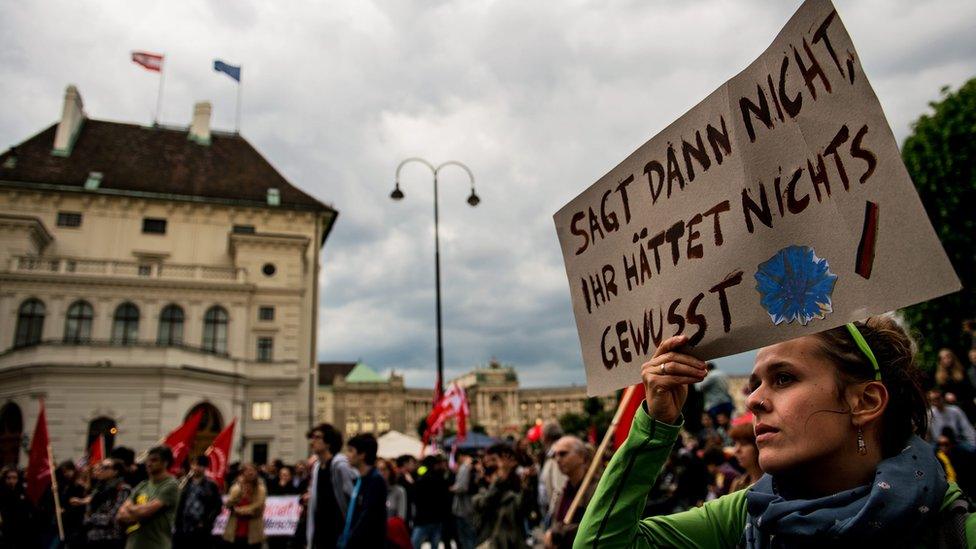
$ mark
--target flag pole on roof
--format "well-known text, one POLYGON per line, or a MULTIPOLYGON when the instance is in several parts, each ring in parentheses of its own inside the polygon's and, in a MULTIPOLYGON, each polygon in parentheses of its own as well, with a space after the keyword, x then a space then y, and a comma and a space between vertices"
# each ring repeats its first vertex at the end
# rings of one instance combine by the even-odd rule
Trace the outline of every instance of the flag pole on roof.
POLYGON ((215 59, 213 65, 214 71, 218 72, 222 72, 226 74, 237 82, 237 101, 236 108, 235 133, 240 134, 241 103, 242 90, 241 71, 242 66, 237 66, 231 65, 219 59, 215 59))
POLYGON ((159 54, 142 51, 134 51, 130 53, 132 61, 150 71, 156 72, 160 74, 159 84, 157 96, 157 105, 153 122, 154 126, 158 124, 161 111, 161 105, 164 82, 164 74, 163 70, 164 54, 159 54))

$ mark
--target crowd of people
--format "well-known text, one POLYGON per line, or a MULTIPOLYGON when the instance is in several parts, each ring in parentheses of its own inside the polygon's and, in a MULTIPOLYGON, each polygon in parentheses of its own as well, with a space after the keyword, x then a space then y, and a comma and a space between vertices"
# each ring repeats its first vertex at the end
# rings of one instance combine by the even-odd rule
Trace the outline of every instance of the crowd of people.
MULTIPOLYGON (((331 424, 321 424, 308 431, 310 458, 296 463, 232 464, 224 479, 209 479, 207 456, 195 457, 182 475, 170 475, 173 455, 167 446, 153 447, 138 461, 130 448, 114 448, 110 457, 86 467, 67 460, 55 468, 56 496, 50 488, 34 505, 26 495, 22 470, 3 467, 0 491, 0 547, 141 548, 196 547, 342 548, 363 547, 419 548, 424 547, 468 548, 571 547, 589 506, 597 491, 600 475, 584 482, 592 460, 599 457, 613 483, 612 447, 604 456, 595 456, 594 446, 552 422, 543 425, 541 439, 532 443, 526 438, 501 442, 483 450, 447 457, 440 453, 384 459, 377 456, 377 439, 371 434, 358 434, 346 440, 331 424), (268 496, 296 496, 301 503, 301 518, 293 535, 267 536, 263 514, 268 496), (214 523, 225 508, 228 514, 221 534, 214 535, 214 523), (60 541, 54 497, 60 505, 64 542, 60 541)), ((767 414, 770 400, 753 398, 763 383, 755 378, 750 384, 747 410, 735 411, 726 374, 702 362, 701 378, 680 407, 683 424, 653 470, 641 472, 645 481, 626 485, 636 491, 640 517, 683 517, 756 485, 764 476, 756 434, 757 414, 767 414)), ((968 367, 946 348, 924 382, 927 412, 926 451, 933 455, 947 480, 970 494, 976 487, 976 348, 968 353, 968 367)), ((633 429, 656 421, 646 417, 657 409, 650 398, 633 429)), ((864 438, 858 430, 858 452, 864 456, 864 438)), ((794 382, 774 379, 773 385, 794 382)), ((766 468, 777 466, 766 457, 766 468)))

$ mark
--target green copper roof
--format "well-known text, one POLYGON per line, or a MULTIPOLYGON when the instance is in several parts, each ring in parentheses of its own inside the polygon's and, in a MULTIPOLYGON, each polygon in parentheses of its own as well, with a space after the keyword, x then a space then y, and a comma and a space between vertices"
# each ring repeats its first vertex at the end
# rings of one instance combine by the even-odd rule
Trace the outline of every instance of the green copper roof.
POLYGON ((386 382, 387 381, 376 372, 364 363, 360 362, 353 369, 346 377, 345 380, 348 383, 386 382))

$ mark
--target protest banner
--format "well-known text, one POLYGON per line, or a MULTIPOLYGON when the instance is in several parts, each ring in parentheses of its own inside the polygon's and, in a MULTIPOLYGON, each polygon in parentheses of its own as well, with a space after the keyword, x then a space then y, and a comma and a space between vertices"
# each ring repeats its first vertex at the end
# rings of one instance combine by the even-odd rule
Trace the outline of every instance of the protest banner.
MULTIPOLYGON (((266 536, 294 536, 301 514, 301 505, 299 501, 299 496, 267 496, 264 513, 264 531, 266 536)), ((212 535, 217 536, 223 536, 229 516, 229 511, 225 506, 213 524, 212 535)), ((224 496, 225 503, 227 498, 224 496)))
POLYGON ((662 339, 686 333, 693 354, 706 360, 809 334, 956 291, 961 287, 902 162, 898 146, 844 26, 829 0, 806 0, 757 60, 643 145, 553 216, 567 271, 590 395, 600 395, 639 382, 641 369, 662 339))

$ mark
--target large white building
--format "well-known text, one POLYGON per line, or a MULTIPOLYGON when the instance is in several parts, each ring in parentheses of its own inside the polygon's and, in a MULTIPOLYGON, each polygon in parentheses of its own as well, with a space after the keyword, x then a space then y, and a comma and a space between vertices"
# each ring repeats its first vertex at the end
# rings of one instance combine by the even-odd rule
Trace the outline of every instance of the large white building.
POLYGON ((200 407, 206 411, 195 449, 201 452, 221 429, 237 417, 233 459, 258 460, 275 457, 293 460, 308 454, 304 434, 314 417, 317 289, 321 250, 338 212, 288 183, 242 136, 210 130, 210 105, 196 104, 189 128, 151 127, 88 119, 76 88, 68 86, 60 121, 0 155, 0 462, 26 464, 23 439, 31 433, 43 398, 56 459, 82 457, 93 438, 104 433, 110 444, 145 450, 200 407))

